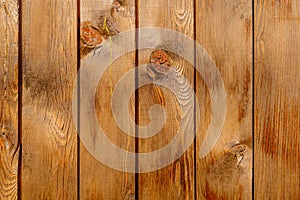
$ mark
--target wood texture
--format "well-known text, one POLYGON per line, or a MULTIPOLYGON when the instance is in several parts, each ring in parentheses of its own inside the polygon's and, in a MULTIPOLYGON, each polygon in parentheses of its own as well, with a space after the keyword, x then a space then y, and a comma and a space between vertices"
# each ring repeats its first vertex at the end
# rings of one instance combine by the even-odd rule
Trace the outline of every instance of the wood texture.
MULTIPOLYGON (((179 159, 172 164, 162 169, 153 172, 140 174, 138 180, 138 187, 139 199, 194 199, 194 150, 192 144, 187 152, 179 159)), ((138 143, 139 147, 139 152, 151 152, 160 149, 170 142, 176 134, 179 127, 180 115, 181 111, 177 100, 171 91, 165 88, 153 84, 149 84, 139 89, 139 97, 138 101, 139 109, 138 121, 140 125, 147 125, 150 121, 148 112, 150 107, 155 104, 159 104, 165 107, 167 113, 167 120, 163 129, 156 135, 148 139, 139 139, 138 143)), ((193 1, 186 0, 174 1, 161 0, 155 1, 142 0, 138 2, 138 27, 157 27, 166 28, 178 31, 187 35, 193 38, 194 34, 193 24, 194 22, 193 1)), ((184 69, 183 74, 193 87, 194 81, 194 71, 193 67, 181 58, 175 55, 170 55, 174 61, 174 65, 184 69)), ((139 50, 139 65, 147 63, 152 50, 139 50)), ((180 43, 181 41, 173 41, 180 43)), ((162 117, 157 114, 157 117, 162 117)), ((162 46, 164 45, 162 40, 162 46)))
POLYGON ((73 88, 77 70, 77 1, 73 0, 66 1, 54 0, 47 0, 43 1, 33 0, 22 1, 22 54, 23 70, 22 123, 22 185, 21 191, 22 199, 77 199, 77 133, 73 124, 71 113, 71 100, 73 88))
POLYGON ((0 1, 0 80, 0 135, 0 199, 17 199, 17 195, 18 187, 17 183, 18 179, 18 166, 19 152, 18 129, 18 32, 19 34, 18 25, 19 20, 18 17, 18 1, 14 0, 0 1))
POLYGON ((197 42, 205 48, 220 72, 224 83, 227 97, 227 113, 222 133, 217 143, 207 157, 199 159, 198 154, 204 137, 211 119, 211 108, 210 95, 199 73, 196 80, 197 85, 196 90, 201 112, 201 122, 199 130, 197 134, 197 144, 196 148, 197 158, 197 177, 196 181, 197 195, 197 199, 251 199, 252 195, 252 106, 252 10, 251 1, 240 1, 236 0, 230 1, 201 1, 197 0, 196 11, 196 33, 197 42))
MULTIPOLYGON (((130 200, 135 199, 135 174, 121 172, 106 166, 96 159, 87 150, 81 142, 80 149, 80 199, 119 199, 130 200)), ((96 113, 98 117, 98 122, 108 138, 115 144, 126 151, 135 151, 135 141, 134 137, 129 136, 118 128, 112 114, 111 100, 113 91, 117 82, 128 70, 133 69, 135 61, 135 52, 129 52, 112 63, 104 73, 99 82, 97 90, 95 102, 96 106, 96 113)), ((106 41, 110 41, 110 36, 120 32, 131 30, 135 28, 135 4, 133 0, 123 1, 119 1, 122 7, 115 9, 111 0, 87 0, 81 2, 80 9, 81 19, 81 23, 90 22, 95 25, 106 41)), ((129 111, 133 120, 135 115, 135 100, 134 95, 128 107, 129 111)), ((135 84, 134 81, 127 84, 135 84)), ((134 42, 134 40, 125 42, 134 42)), ((112 50, 115 48, 112 44, 112 50)), ((111 152, 102 152, 108 154, 111 152)), ((123 157, 126 158, 126 153, 123 157)), ((83 50, 81 54, 85 53, 83 50)))
POLYGON ((300 126, 300 19, 300 2, 296 0, 289 1, 255 1, 255 111, 255 158, 254 165, 255 169, 254 173, 255 177, 254 181, 255 199, 299 199, 300 193, 300 144, 299 140, 300 126))
MULTIPOLYGON (((84 0, 80 1, 72 0, 23 0, 1 0, 0 5, 0 185, 0 199, 132 199, 297 199, 300 195, 300 77, 300 2, 296 0, 254 0, 254 13, 252 13, 252 2, 244 0, 205 1, 197 0, 158 0, 154 2, 147 0, 84 0), (227 114, 222 134, 217 143, 207 157, 199 160, 198 153, 211 119, 211 104, 209 92, 200 74, 195 74, 194 68, 182 58, 170 53, 176 67, 183 68, 183 74, 195 88, 201 112, 200 123, 195 142, 182 157, 169 166, 154 172, 137 174, 121 172, 107 167, 92 156, 78 139, 71 113, 71 99, 77 73, 78 16, 81 22, 91 22, 98 30, 105 41, 110 41, 109 36, 139 27, 160 27, 178 31, 196 39, 207 51, 218 68, 223 79, 227 95, 227 114), (18 51, 19 33, 18 2, 22 3, 22 66, 18 66, 18 51), (19 67, 22 67, 22 87, 18 88, 19 67), (252 71, 252 60, 254 55, 256 71, 252 71), (254 165, 254 175, 252 171, 253 151, 255 156, 254 165), (19 140, 18 126, 22 131, 21 142, 19 140), (21 156, 21 171, 17 164, 21 156), (18 154, 22 142, 22 155, 18 154), (21 102, 22 112, 17 111, 21 102), (23 97, 18 96, 20 88, 23 97), (21 180, 18 189, 18 175, 21 180), (253 127, 255 135, 252 142, 253 127), (17 120, 22 117, 22 124, 17 120), (76 15, 80 8, 80 16, 76 15)), ((147 125, 150 121, 148 110, 155 104, 162 104, 166 109, 168 118, 164 128, 156 136, 146 139, 136 139, 121 131, 116 124, 112 114, 111 101, 112 92, 117 82, 123 74, 134 68, 135 64, 146 64, 153 49, 138 51, 138 63, 136 63, 136 52, 129 52, 113 62, 105 72, 99 83, 95 101, 98 122, 113 143, 128 151, 150 152, 161 148, 171 141, 178 129, 181 112, 179 104, 172 92, 165 88, 152 84, 141 87, 138 92, 138 102, 133 94, 128 108, 132 119, 137 119, 138 125, 147 125)), ((81 61, 94 50, 80 45, 81 61)))

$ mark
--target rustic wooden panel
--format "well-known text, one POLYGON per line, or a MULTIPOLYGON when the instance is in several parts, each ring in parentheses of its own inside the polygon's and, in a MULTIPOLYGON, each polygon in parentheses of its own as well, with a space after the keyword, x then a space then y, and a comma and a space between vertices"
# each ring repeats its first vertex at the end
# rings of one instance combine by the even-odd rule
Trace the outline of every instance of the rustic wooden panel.
POLYGON ((207 51, 215 63, 221 74, 225 86, 227 97, 227 113, 223 130, 219 139, 212 151, 203 159, 198 158, 199 150, 211 119, 211 106, 210 95, 199 73, 196 80, 197 85, 196 90, 201 112, 201 122, 199 130, 197 134, 197 144, 196 148, 197 158, 197 177, 196 181, 197 195, 197 199, 251 199, 252 185, 252 78, 252 11, 251 1, 226 0, 224 1, 203 1, 197 0, 196 11, 196 26, 197 40, 207 51))
MULTIPOLYGON (((252 195, 252 120, 255 124, 255 167, 254 186, 256 199, 297 199, 300 194, 300 146, 299 142, 300 74, 299 60, 300 38, 300 4, 298 0, 286 1, 254 1, 255 5, 255 78, 255 119, 252 119, 252 40, 252 22, 251 1, 196 1, 196 9, 193 1, 184 0, 176 1, 159 0, 154 3, 146 0, 138 1, 138 21, 135 25, 135 0, 122 1, 100 0, 91 0, 81 1, 80 10, 80 22, 90 21, 98 30, 105 40, 109 40, 109 36, 136 27, 161 27, 176 30, 195 38, 204 47, 215 62, 222 76, 227 94, 227 116, 222 134, 217 144, 207 157, 199 160, 198 152, 211 119, 210 96, 201 76, 197 73, 195 81, 193 67, 177 55, 170 54, 175 65, 184 69, 184 74, 191 84, 196 83, 197 96, 201 111, 201 119, 196 140, 196 148, 192 145, 182 157, 171 165, 158 171, 149 173, 135 174, 120 172, 105 166, 95 159, 82 145, 77 149, 77 135, 71 118, 71 97, 77 70, 77 1, 35 0, 22 2, 22 61, 23 65, 22 128, 22 147, 21 189, 22 199, 75 199, 79 197, 83 199, 250 199, 252 195)), ((16 0, 7 0, 0 3, 0 47, 0 97, 0 123, 1 127, 0 140, 0 199, 17 199, 18 163, 19 152, 18 129, 18 4, 16 0)), ((139 89, 138 122, 141 126, 149 123, 148 111, 151 105, 158 103, 164 106, 168 113, 167 123, 159 134, 149 139, 139 139, 137 149, 141 152, 148 152, 161 148, 174 137, 178 128, 181 112, 175 97, 168 89, 153 85, 148 85, 139 89)), ((125 134, 117 127, 112 116, 110 105, 112 91, 116 83, 123 74, 134 67, 135 59, 135 51, 121 57, 110 66, 103 76, 99 85, 95 102, 99 123, 113 142, 122 148, 132 152, 136 151, 135 139, 125 134)), ((148 63, 151 50, 139 51, 138 64, 148 63)), ((135 119, 135 100, 133 95, 129 108, 132 118, 135 119)), ((81 60, 94 49, 81 46, 81 60)))
POLYGON ((71 99, 77 68, 77 1, 73 0, 68 1, 52 0, 38 1, 40 0, 30 0, 26 1, 22 1, 22 52, 23 70, 22 123, 22 180, 21 184, 22 199, 77 199, 77 134, 74 127, 71 115, 71 99))
MULTIPOLYGON (((192 144, 187 152, 179 159, 172 164, 162 169, 153 172, 140 174, 138 178, 138 193, 139 199, 194 199, 194 149, 192 144)), ((157 104, 164 106, 167 112, 167 120, 163 129, 156 136, 146 139, 139 139, 138 144, 138 148, 139 152, 151 152, 159 149, 163 147, 173 139, 178 130, 181 116, 181 110, 178 102, 173 94, 170 90, 153 84, 149 84, 139 89, 138 98, 139 96, 138 107, 139 111, 138 122, 141 125, 147 125, 150 121, 148 112, 152 105, 157 104)), ((137 27, 157 27, 166 28, 178 31, 193 38, 194 29, 193 28, 194 18, 193 1, 186 0, 174 1, 161 0, 155 1, 142 0, 138 2, 138 22, 137 27)), ((179 69, 183 69, 183 74, 188 80, 193 87, 194 80, 194 71, 193 67, 181 58, 176 55, 169 54, 174 61, 173 65, 179 69)), ((143 50, 139 51, 139 65, 148 63, 149 57, 152 50, 143 50)), ((164 47, 164 40, 160 46, 164 47)), ((181 41, 174 40, 174 42, 180 43, 181 41)), ((162 117, 157 114, 156 117, 162 117)))
POLYGON ((255 162, 254 160, 255 177, 254 181, 255 199, 299 199, 300 193, 300 144, 299 140, 300 126, 300 19, 300 2, 296 0, 286 1, 257 1, 255 3, 255 145, 255 162))
POLYGON ((19 34, 18 25, 18 1, 15 0, 0 1, 0 80, 0 130, 1 128, 0 137, 0 199, 17 199, 17 192, 18 188, 17 184, 18 178, 18 162, 19 152, 18 129, 18 32, 19 34))
MULTIPOLYGON (((135 174, 124 172, 120 172, 104 165, 90 154, 81 142, 80 149, 80 198, 83 199, 135 199, 135 174)), ((129 151, 135 152, 135 139, 122 132, 115 123, 112 113, 111 103, 112 93, 117 82, 127 71, 134 68, 135 58, 135 52, 129 52, 112 63, 104 73, 98 85, 95 102, 96 106, 96 111, 98 118, 98 123, 111 141, 123 149, 129 151)), ((103 41, 110 41, 109 37, 121 32, 131 30, 135 28, 135 0, 121 1, 101 0, 86 0, 81 2, 80 9, 80 16, 81 23, 90 22, 102 37, 103 41)), ((90 53, 94 55, 93 48, 88 49, 84 48, 84 42, 81 45, 81 54, 82 62, 84 62, 84 56, 90 53)), ((133 93, 133 97, 128 107, 133 121, 135 117, 135 102, 133 93)), ((135 84, 134 81, 127 84, 135 84)), ((114 47, 112 44, 111 48, 113 51, 114 47)), ((106 154, 111 152, 102 152, 106 154)), ((132 41, 125 42, 134 42, 134 38, 132 41)), ((124 161, 124 169, 126 163, 124 161)), ((123 157, 126 158, 126 153, 123 157)))

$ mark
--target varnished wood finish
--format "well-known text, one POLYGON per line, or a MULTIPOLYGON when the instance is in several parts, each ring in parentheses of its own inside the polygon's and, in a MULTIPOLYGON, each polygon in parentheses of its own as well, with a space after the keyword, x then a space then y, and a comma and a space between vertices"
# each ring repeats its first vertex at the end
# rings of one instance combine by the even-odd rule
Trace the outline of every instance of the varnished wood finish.
POLYGON ((255 108, 255 142, 254 183, 255 199, 299 199, 300 193, 300 86, 300 2, 296 0, 286 1, 257 1, 255 3, 255 108))
POLYGON ((19 152, 18 129, 18 32, 19 34, 18 25, 19 21, 18 16, 18 0, 7 0, 0 2, 0 77, 0 150, 0 199, 17 199, 18 185, 17 183, 18 179, 18 166, 19 152))
POLYGON ((252 195, 252 88, 252 8, 251 1, 241 1, 235 0, 231 1, 201 1, 197 0, 196 11, 196 24, 197 42, 205 48, 220 72, 224 83, 227 97, 227 114, 225 120, 225 124, 221 135, 215 146, 206 158, 200 159, 198 157, 199 150, 211 119, 211 108, 210 95, 200 75, 196 80, 197 85, 196 89, 201 111, 201 122, 199 130, 197 134, 197 144, 196 148, 197 158, 197 177, 196 181, 197 195, 197 199, 251 199, 252 195))
POLYGON ((37 0, 26 0, 22 2, 22 50, 23 76, 22 117, 22 164, 21 191, 22 199, 77 199, 77 133, 74 126, 71 115, 71 99, 77 68, 77 1, 73 0, 68 1, 52 0, 39 1, 37 0))

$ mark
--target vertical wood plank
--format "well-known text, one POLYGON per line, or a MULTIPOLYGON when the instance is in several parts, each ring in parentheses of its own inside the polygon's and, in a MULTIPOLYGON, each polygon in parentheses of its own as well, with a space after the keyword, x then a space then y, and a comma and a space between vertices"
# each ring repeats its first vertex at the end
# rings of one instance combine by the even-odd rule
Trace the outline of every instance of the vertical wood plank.
POLYGON ((18 160, 19 152, 18 129, 18 32, 19 34, 18 25, 19 22, 18 17, 18 0, 7 0, 0 2, 0 80, 0 131, 1 129, 0 136, 0 199, 17 199, 18 183, 18 160))
MULTIPOLYGON (((135 199, 135 174, 125 172, 121 172, 106 166, 99 161, 90 154, 85 146, 81 142, 80 147, 80 199, 127 199, 125 200, 135 199)), ((135 52, 129 52, 119 58, 110 65, 104 73, 99 82, 96 94, 95 105, 96 103, 96 113, 98 117, 98 123, 109 139, 116 145, 126 151, 135 152, 135 141, 134 137, 129 136, 118 127, 113 117, 111 103, 112 93, 118 80, 128 71, 134 68, 135 58, 135 52)), ((86 0, 81 2, 80 9, 80 18, 81 24, 88 22, 92 24, 98 31, 105 41, 110 41, 109 37, 122 32, 135 29, 135 0, 122 1, 100 0, 86 0)), ((129 111, 133 120, 135 115, 135 103, 134 94, 128 107, 129 111)), ((93 50, 93 48, 88 50, 81 43, 81 53, 82 63, 87 54, 93 50)), ((131 41, 123 41, 134 43, 134 39, 131 41)), ((127 84, 135 84, 133 81, 127 84)), ((108 154, 111 152, 102 152, 108 154)), ((125 152, 124 158, 127 157, 125 152)), ((125 161, 124 166, 125 169, 125 161)))
POLYGON ((77 71, 77 0, 62 1, 58 0, 47 0, 43 1, 33 0, 24 0, 22 4, 22 60, 23 64, 22 131, 22 180, 21 185, 22 199, 77 199, 77 133, 73 124, 71 113, 71 100, 74 83, 77 71))
POLYGON ((210 153, 204 159, 199 159, 198 154, 211 119, 211 106, 210 95, 201 76, 198 73, 196 81, 197 85, 196 89, 198 100, 201 105, 201 122, 199 130, 197 134, 197 144, 196 148, 197 158, 197 199, 251 199, 252 195, 252 113, 252 10, 251 1, 203 1, 197 0, 196 11, 196 26, 197 40, 207 51, 216 65, 222 77, 225 87, 227 98, 227 113, 222 133, 217 143, 210 153))
MULTIPOLYGON (((194 199, 194 149, 192 144, 189 149, 180 158, 170 165, 157 171, 139 174, 138 191, 139 199, 194 199)), ((139 99, 138 104, 139 108, 138 123, 143 126, 147 125, 150 121, 148 112, 152 105, 157 104, 163 105, 167 112, 167 121, 163 128, 158 134, 151 138, 143 139, 139 139, 138 144, 138 148, 139 152, 151 152, 159 149, 163 147, 171 141, 177 133, 179 126, 181 112, 178 101, 170 90, 153 84, 150 84, 139 88, 139 99)), ((194 21, 194 12, 193 1, 185 0, 174 1, 164 0, 153 1, 145 0, 140 0, 138 6, 138 27, 155 27, 166 28, 181 32, 192 38, 194 37, 194 31, 193 27, 194 21)), ((169 54, 174 61, 174 65, 184 70, 183 74, 193 87, 194 81, 194 69, 190 64, 178 56, 169 54)), ((139 50, 139 65, 148 63, 149 57, 153 49, 151 50, 139 50)), ((156 112, 156 117, 160 117, 156 112)), ((180 43, 181 41, 173 41, 180 43)), ((162 46, 164 45, 162 40, 162 46)))
POLYGON ((300 2, 296 0, 286 1, 261 1, 257 0, 255 3, 255 158, 254 163, 255 183, 255 199, 298 199, 300 195, 300 144, 299 140, 300 126, 300 19, 300 2))

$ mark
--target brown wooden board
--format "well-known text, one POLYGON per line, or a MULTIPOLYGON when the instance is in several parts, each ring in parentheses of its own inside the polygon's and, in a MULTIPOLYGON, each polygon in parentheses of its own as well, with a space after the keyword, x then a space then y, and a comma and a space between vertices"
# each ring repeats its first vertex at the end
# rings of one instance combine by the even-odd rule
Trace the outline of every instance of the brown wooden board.
MULTIPOLYGON (((80 198, 83 199, 134 199, 135 193, 135 174, 117 170, 105 165, 95 158, 81 142, 80 145, 80 180, 79 184, 80 190, 80 198)), ((131 69, 134 69, 135 57, 135 52, 129 52, 110 64, 99 81, 95 99, 96 111, 98 122, 95 126, 100 126, 110 141, 119 147, 126 151, 135 152, 135 141, 134 137, 129 136, 118 127, 113 117, 111 104, 113 92, 117 83, 122 76, 131 69)), ((103 37, 103 41, 110 42, 110 37, 122 32, 135 29, 135 2, 132 0, 124 1, 120 1, 113 3, 109 0, 86 0, 81 2, 80 7, 80 17, 81 25, 87 22, 91 23, 97 30, 99 34, 103 37)), ((81 43, 81 61, 83 64, 87 56, 94 55, 95 48, 85 48, 83 43, 81 43)), ((133 121, 135 117, 135 100, 133 94, 128 108, 133 121)), ((134 81, 125 83, 135 85, 134 81)), ((113 43, 110 50, 114 51, 113 43)), ((124 160, 125 161, 127 153, 124 153, 124 160)), ((109 155, 112 152, 102 152, 109 155)), ((125 41, 134 43, 134 37, 132 41, 125 41)), ((124 114, 124 121, 126 116, 124 114)), ((124 170, 126 164, 124 163, 124 170)), ((109 57, 105 59, 111 59, 109 57)))
MULTIPOLYGON (((151 172, 139 174, 138 181, 138 193, 139 199, 194 199, 194 148, 193 143, 184 154, 180 158, 164 168, 151 172)), ((167 120, 162 130, 156 135, 150 138, 138 140, 138 151, 143 153, 150 152, 161 149, 171 141, 177 133, 180 124, 181 116, 181 109, 179 103, 174 95, 169 89, 153 84, 149 84, 140 88, 138 92, 138 125, 145 126, 150 122, 149 113, 150 107, 155 104, 159 104, 163 106, 167 112, 167 120)), ((156 1, 140 0, 138 3, 138 28, 147 27, 156 27, 165 28, 183 33, 192 38, 194 37, 194 16, 193 1, 186 0, 182 1, 174 1, 160 0, 156 1)), ((183 69, 183 74, 193 88, 194 82, 194 70, 192 65, 177 55, 168 54, 174 61, 173 65, 179 69, 183 69)), ((150 53, 156 49, 139 50, 138 65, 149 64, 150 53)), ((162 119, 162 115, 155 112, 155 117, 162 119)), ((164 41, 156 48, 164 48, 164 41)), ((183 42, 174 38, 174 43, 179 43, 183 42)), ((143 40, 143 35, 139 35, 139 40, 143 40)), ((172 149, 173 153, 178 149, 172 149)), ((156 158, 160 160, 165 158, 156 158)), ((193 45, 191 49, 193 53, 193 45)))
POLYGON ((19 21, 18 16, 18 1, 14 0, 0 1, 0 77, 0 153, 0 199, 17 199, 18 185, 18 166, 19 152, 18 129, 18 54, 18 32, 19 34, 18 25, 19 21))
POLYGON ((22 2, 22 65, 23 76, 22 117, 22 164, 21 191, 22 199, 77 199, 77 135, 71 115, 71 100, 77 69, 77 1, 73 0, 68 1, 52 0, 39 1, 37 0, 26 0, 22 2))
POLYGON ((254 179, 254 195, 255 199, 299 199, 300 193, 300 144, 299 140, 300 136, 300 2, 296 0, 289 1, 255 1, 255 36, 255 108, 255 142, 254 179))
MULTIPOLYGON (((225 87, 227 99, 226 106, 227 112, 224 125, 223 130, 215 146, 205 158, 199 158, 199 151, 212 117, 210 94, 200 74, 197 74, 196 85, 197 96, 200 104, 201 114, 200 126, 197 136, 197 144, 196 148, 197 158, 196 179, 197 199, 251 199, 252 195, 252 99, 252 8, 251 1, 226 1, 197 1, 196 8, 196 38, 198 43, 204 47, 216 65, 222 77, 225 87)), ((197 55, 196 59, 200 59, 197 55)))

